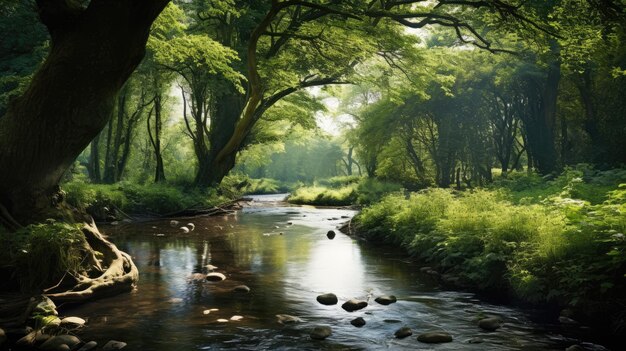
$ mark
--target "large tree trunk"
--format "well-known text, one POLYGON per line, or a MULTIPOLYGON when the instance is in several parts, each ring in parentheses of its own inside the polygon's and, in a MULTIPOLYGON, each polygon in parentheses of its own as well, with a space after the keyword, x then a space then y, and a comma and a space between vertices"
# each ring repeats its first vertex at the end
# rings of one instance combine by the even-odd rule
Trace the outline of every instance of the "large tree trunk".
POLYGON ((142 59, 151 24, 169 0, 92 0, 86 10, 74 8, 64 1, 53 1, 39 1, 41 21, 48 27, 52 37, 52 45, 49 55, 25 92, 0 119, 0 202, 18 222, 28 223, 45 218, 56 197, 59 180, 78 155, 105 126, 110 116, 119 90, 142 59))

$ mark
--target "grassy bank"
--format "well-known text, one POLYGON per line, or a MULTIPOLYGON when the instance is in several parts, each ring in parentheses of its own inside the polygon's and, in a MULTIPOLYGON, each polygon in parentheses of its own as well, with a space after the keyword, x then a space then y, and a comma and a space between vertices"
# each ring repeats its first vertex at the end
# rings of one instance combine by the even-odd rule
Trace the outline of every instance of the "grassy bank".
POLYGON ((204 189, 166 184, 149 184, 143 185, 125 182, 113 184, 95 184, 79 181, 62 184, 62 188, 66 193, 66 200, 68 204, 90 214, 97 220, 115 220, 124 218, 123 213, 129 214, 152 215, 162 215, 194 207, 211 207, 228 201, 238 196, 238 193, 229 189, 204 189))
POLYGON ((580 313, 579 317, 610 320, 615 331, 624 329, 626 317, 626 239, 626 169, 598 172, 584 167, 576 170, 569 170, 553 181, 547 181, 537 176, 515 175, 487 189, 459 192, 441 189, 433 189, 411 194, 408 198, 402 195, 390 195, 363 211, 357 218, 360 236, 370 241, 388 243, 403 247, 422 262, 437 269, 446 280, 454 284, 488 292, 504 293, 527 302, 573 308, 580 313))
POLYGON ((296 204, 303 204, 319 206, 345 206, 357 204, 360 205, 368 205, 380 200, 385 195, 403 190, 400 184, 380 181, 375 179, 356 177, 336 177, 321 181, 311 186, 297 188, 289 197, 288 202, 296 204))

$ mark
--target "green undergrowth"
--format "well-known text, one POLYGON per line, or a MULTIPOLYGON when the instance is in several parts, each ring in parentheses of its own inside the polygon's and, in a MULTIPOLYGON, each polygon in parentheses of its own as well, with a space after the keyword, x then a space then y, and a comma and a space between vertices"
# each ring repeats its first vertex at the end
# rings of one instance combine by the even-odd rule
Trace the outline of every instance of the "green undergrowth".
POLYGON ((287 184, 278 180, 269 178, 261 178, 257 179, 248 179, 246 186, 242 190, 247 194, 253 195, 272 194, 287 193, 291 191, 294 186, 290 184, 287 184))
POLYGON ((67 193, 66 200, 69 205, 85 211, 99 220, 113 220, 122 217, 120 211, 128 214, 161 215, 170 213, 193 207, 211 207, 227 201, 238 196, 236 191, 221 191, 211 188, 203 189, 165 184, 149 184, 143 185, 126 182, 114 184, 93 184, 80 181, 74 181, 62 185, 62 189, 67 193))
POLYGON ((360 235, 369 241, 390 243, 403 247, 422 262, 437 268, 448 277, 455 277, 457 284, 483 291, 505 293, 527 302, 571 307, 592 317, 605 318, 612 321, 614 330, 624 329, 626 314, 626 183, 614 184, 625 174, 624 170, 598 172, 585 176, 581 170, 569 170, 552 182, 532 177, 523 180, 525 186, 520 189, 510 177, 501 187, 460 192, 444 189, 431 189, 412 194, 408 197, 398 194, 390 195, 368 208, 364 209, 357 219, 360 235))
POLYGON ((375 202, 381 199, 384 195, 402 190, 401 185, 395 183, 385 182, 370 178, 352 177, 336 177, 321 181, 311 186, 301 187, 297 189, 288 197, 289 203, 314 205, 319 206, 345 206, 357 204, 360 205, 367 205, 375 202))
POLYGON ((0 256, 0 269, 2 277, 2 283, 10 285, 16 282, 16 286, 5 286, 3 290, 9 290, 17 288, 25 292, 38 292, 59 282, 66 272, 75 272, 80 269, 81 261, 84 256, 85 240, 80 225, 57 222, 50 220, 45 223, 30 225, 12 234, 0 227, 0 246, 5 250, 5 254, 0 256))

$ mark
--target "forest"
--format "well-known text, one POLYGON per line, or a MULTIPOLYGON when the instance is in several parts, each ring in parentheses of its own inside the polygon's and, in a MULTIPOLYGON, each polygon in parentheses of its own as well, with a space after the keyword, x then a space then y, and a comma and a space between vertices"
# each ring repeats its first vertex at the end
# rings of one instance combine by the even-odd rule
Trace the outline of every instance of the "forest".
MULTIPOLYGON (((626 3, 622 0, 265 0, 0 0, 0 349, 89 350, 102 341, 101 350, 232 348, 237 342, 235 349, 378 349, 391 346, 415 349, 404 337, 416 330, 418 343, 450 343, 453 350, 476 350, 474 342, 495 349, 618 350, 626 327, 626 3), (359 251, 358 270, 382 259, 397 292, 398 306, 438 321, 425 325, 399 313, 376 309, 342 325, 328 309, 314 313, 283 296, 300 284, 310 287, 298 293, 302 301, 331 289, 317 286, 319 275, 302 273, 304 280, 273 275, 315 260, 317 247, 325 247, 324 261, 351 266, 343 260, 359 251), (138 330, 128 335, 98 319, 128 302, 138 316, 163 301, 148 296, 144 305, 136 297, 160 284, 153 281, 157 266, 172 309, 143 319, 176 318, 176 308, 200 309, 191 319, 215 315, 219 309, 236 315, 208 323, 204 320, 180 325, 184 331, 158 330, 171 339, 145 341, 138 330), (441 310, 455 306, 444 292, 475 294, 480 299, 463 309, 472 316, 448 320, 441 310), (436 312, 425 312, 424 294, 447 303, 436 312), (365 337, 383 344, 353 342, 354 325, 365 337), (165 268, 182 267, 180 284, 176 285, 165 268), (524 317, 534 334, 515 327, 524 317), (248 323, 244 329, 219 329, 239 322, 248 323), (328 249, 328 239, 345 249, 328 249), (411 262, 398 269, 391 260, 411 262), (261 343, 267 329, 272 343, 261 343), (126 342, 112 340, 122 332, 126 342), (245 297, 227 295, 244 290, 245 297)), ((340 299, 358 298, 380 308, 385 287, 365 278, 354 289, 343 276, 332 282, 340 299)), ((139 316, 132 326, 145 328, 139 316)))

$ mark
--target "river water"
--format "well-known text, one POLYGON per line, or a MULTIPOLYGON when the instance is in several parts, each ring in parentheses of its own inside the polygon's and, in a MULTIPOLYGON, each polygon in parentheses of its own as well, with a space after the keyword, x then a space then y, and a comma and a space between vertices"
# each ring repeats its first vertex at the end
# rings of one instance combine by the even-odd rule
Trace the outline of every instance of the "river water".
POLYGON ((535 312, 490 304, 469 293, 444 290, 399 252, 392 249, 365 247, 340 232, 332 241, 325 234, 356 213, 350 210, 297 207, 275 203, 281 196, 258 196, 251 205, 234 215, 193 218, 180 223, 194 222, 195 230, 187 234, 170 226, 169 220, 100 228, 123 250, 131 254, 140 271, 140 279, 136 291, 66 310, 64 314, 83 317, 89 321, 80 336, 85 340, 95 340, 102 344, 111 339, 127 342, 126 350, 363 350, 563 350, 567 342, 556 325, 536 322, 535 312), (415 338, 420 332, 443 330, 453 335, 453 342, 435 345, 419 343, 415 338), (505 325, 495 332, 481 331, 475 320, 484 315, 497 315, 504 319, 505 325), (192 274, 201 272, 209 263, 228 278, 220 282, 194 281, 192 274), (369 305, 362 310, 348 313, 339 306, 350 298, 369 299, 369 305), (310 329, 319 325, 331 326, 333 334, 323 342, 309 338, 310 329), (339 296, 339 304, 332 306, 320 305, 315 297, 329 291, 339 296), (399 302, 386 306, 380 305, 372 300, 382 294, 394 294, 399 302), (283 325, 277 322, 276 314, 289 314, 303 319, 300 323, 283 325), (414 335, 404 339, 394 339, 394 332, 404 325, 412 328, 414 335), (367 324, 359 329, 349 321, 362 316, 367 324), (231 292, 236 285, 247 285, 251 290, 247 293, 231 292), (472 345, 469 340, 478 337, 484 342, 472 345))

